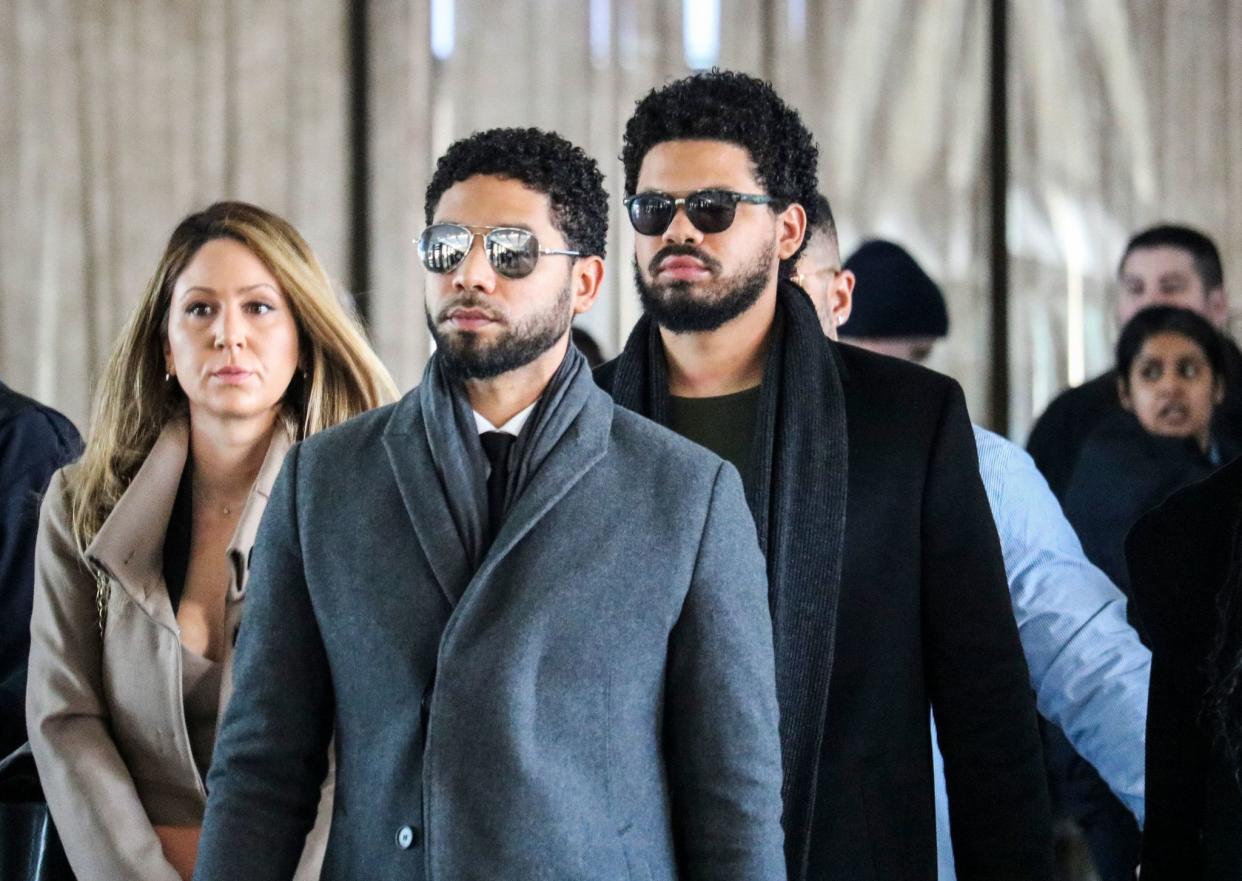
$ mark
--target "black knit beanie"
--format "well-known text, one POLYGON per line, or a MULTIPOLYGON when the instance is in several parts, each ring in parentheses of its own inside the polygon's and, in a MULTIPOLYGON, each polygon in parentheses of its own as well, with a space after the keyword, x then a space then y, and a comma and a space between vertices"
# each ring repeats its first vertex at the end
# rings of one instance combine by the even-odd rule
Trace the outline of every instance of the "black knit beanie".
POLYGON ((849 320, 838 330, 842 337, 878 338, 943 337, 947 335, 949 323, 945 300, 939 287, 903 248, 889 241, 872 240, 863 244, 843 265, 857 276, 853 306, 849 320))

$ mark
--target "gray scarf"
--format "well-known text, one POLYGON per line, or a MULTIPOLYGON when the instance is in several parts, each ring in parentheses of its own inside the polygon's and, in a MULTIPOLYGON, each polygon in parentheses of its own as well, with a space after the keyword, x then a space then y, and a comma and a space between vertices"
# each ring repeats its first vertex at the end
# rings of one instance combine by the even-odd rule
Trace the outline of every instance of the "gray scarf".
MULTIPOLYGON (((470 576, 477 571, 487 552, 488 508, 486 486, 487 461, 463 385, 447 375, 441 358, 433 354, 426 367, 418 393, 423 414, 427 441, 451 519, 469 565, 470 576)), ((550 380, 512 448, 504 511, 509 511, 578 416, 595 389, 586 360, 571 343, 564 359, 550 380)))

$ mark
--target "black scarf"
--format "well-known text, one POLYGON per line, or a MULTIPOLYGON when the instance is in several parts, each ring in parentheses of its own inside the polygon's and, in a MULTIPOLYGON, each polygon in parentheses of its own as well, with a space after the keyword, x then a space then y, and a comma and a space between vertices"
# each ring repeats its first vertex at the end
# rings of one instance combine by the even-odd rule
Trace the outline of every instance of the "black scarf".
MULTIPOLYGON (((446 373, 442 359, 433 354, 426 366, 419 392, 428 444, 454 527, 469 563, 469 575, 478 570, 488 550, 488 507, 486 485, 487 461, 464 387, 446 373)), ((564 358, 541 395, 510 452, 510 472, 506 488, 504 510, 509 511, 595 391, 587 361, 571 343, 564 358)))
MULTIPOLYGON (((764 372, 750 462, 743 479, 747 500, 756 522, 759 543, 766 556, 774 639, 784 776, 783 789, 786 856, 791 879, 805 878, 834 647, 837 600, 840 587, 847 493, 847 442, 845 405, 838 365, 807 295, 791 284, 782 283, 777 294, 777 310, 764 372)), ((639 320, 617 362, 612 391, 615 402, 661 423, 668 424, 668 385, 666 359, 658 325, 647 315, 639 320)))

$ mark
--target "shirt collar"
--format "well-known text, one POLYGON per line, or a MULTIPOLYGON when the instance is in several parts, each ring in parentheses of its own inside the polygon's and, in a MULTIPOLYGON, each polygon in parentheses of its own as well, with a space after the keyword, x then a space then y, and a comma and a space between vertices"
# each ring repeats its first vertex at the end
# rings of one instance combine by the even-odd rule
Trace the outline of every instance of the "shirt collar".
POLYGON ((476 427, 479 434, 487 432, 498 431, 516 436, 520 435, 522 429, 538 401, 538 399, 520 411, 499 427, 495 426, 485 417, 476 411, 472 411, 474 416, 476 427))

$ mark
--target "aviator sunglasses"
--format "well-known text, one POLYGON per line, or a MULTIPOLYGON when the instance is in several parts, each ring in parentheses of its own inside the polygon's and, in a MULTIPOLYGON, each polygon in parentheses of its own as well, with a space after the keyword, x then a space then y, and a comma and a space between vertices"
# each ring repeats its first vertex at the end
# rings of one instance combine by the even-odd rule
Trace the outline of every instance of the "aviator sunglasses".
POLYGON ((466 226, 457 224, 440 223, 427 227, 417 240, 419 258, 428 271, 441 274, 453 271, 466 257, 476 238, 482 238, 484 251, 490 264, 497 273, 509 279, 520 279, 532 273, 541 255, 581 256, 580 251, 541 248, 535 235, 529 230, 514 227, 466 226))
POLYGON ((650 236, 662 235, 672 222, 678 207, 683 206, 692 225, 703 233, 719 233, 729 228, 734 220, 738 202, 762 205, 775 201, 770 196, 746 194, 720 189, 707 189, 694 192, 680 198, 657 192, 646 192, 627 197, 624 201, 632 227, 640 234, 650 236))

